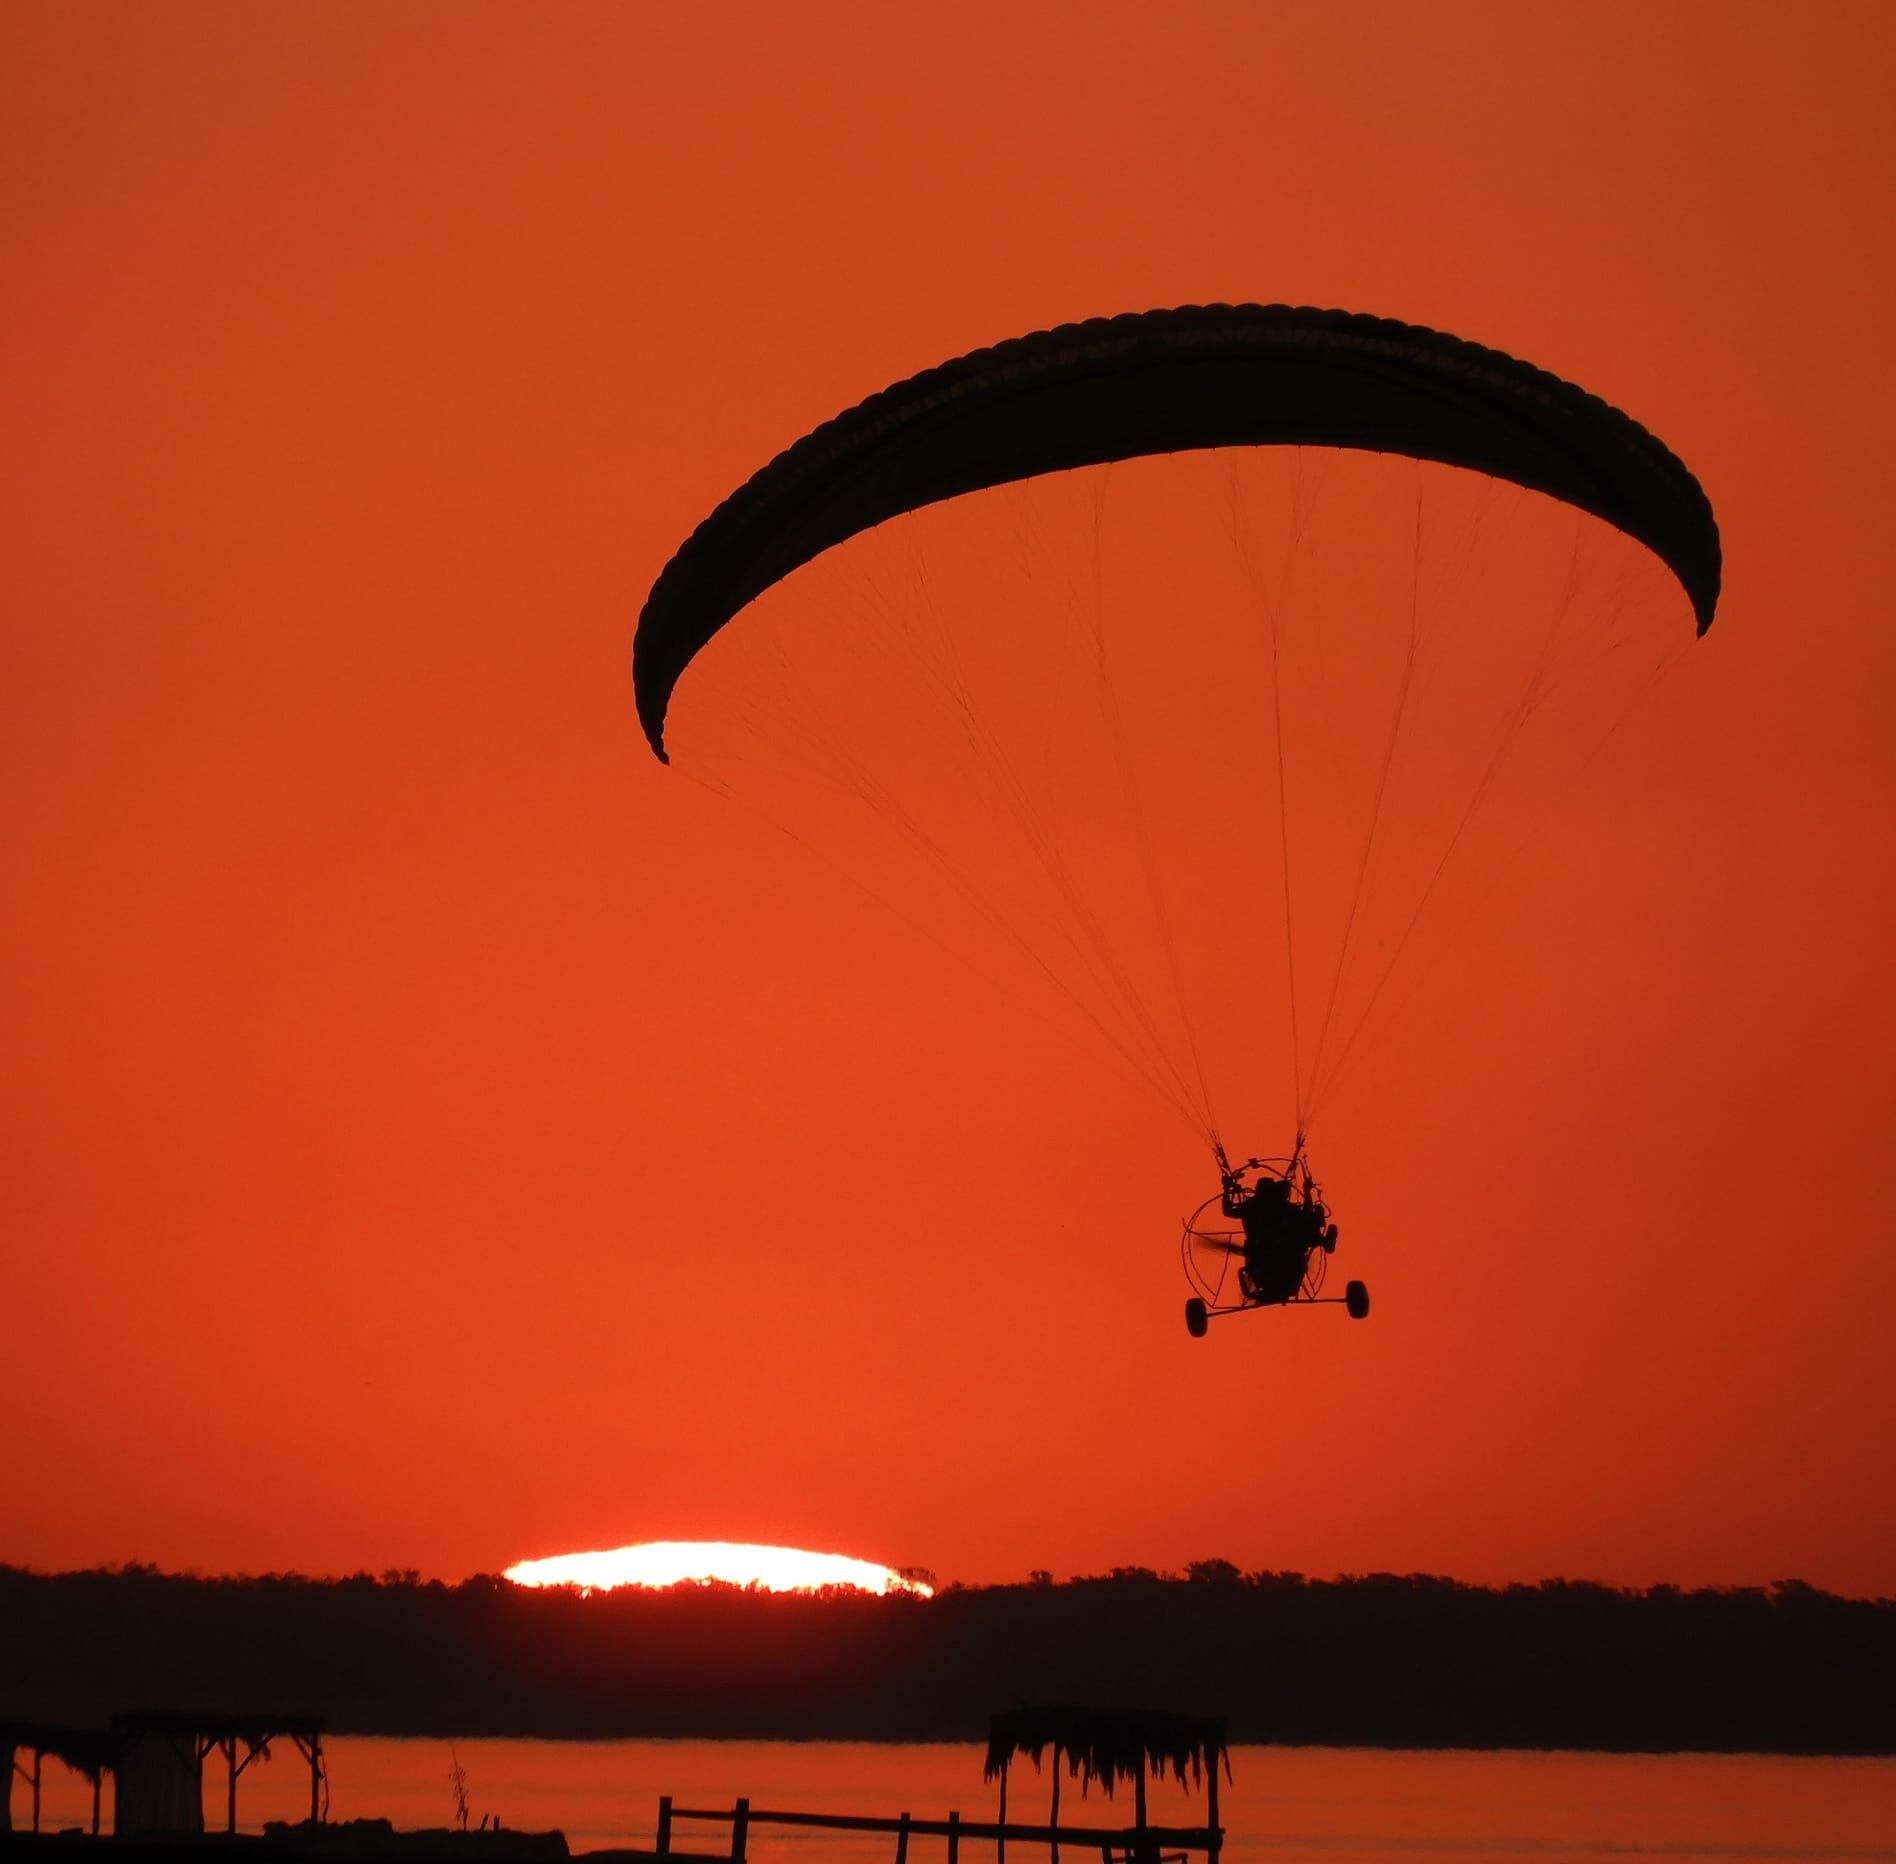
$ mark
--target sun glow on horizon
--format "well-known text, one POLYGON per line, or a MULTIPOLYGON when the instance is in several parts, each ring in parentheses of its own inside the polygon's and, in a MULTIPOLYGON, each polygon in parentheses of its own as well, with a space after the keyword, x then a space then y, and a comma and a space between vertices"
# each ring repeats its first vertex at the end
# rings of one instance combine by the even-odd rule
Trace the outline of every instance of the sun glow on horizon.
POLYGON ((609 1550, 575 1553, 519 1562, 506 1569, 504 1576, 515 1584, 533 1587, 572 1585, 588 1592, 628 1586, 663 1588, 683 1582, 713 1581, 780 1592, 812 1591, 823 1587, 847 1587, 880 1594, 901 1593, 932 1597, 934 1587, 879 1564, 846 1556, 765 1545, 706 1541, 643 1543, 609 1550))

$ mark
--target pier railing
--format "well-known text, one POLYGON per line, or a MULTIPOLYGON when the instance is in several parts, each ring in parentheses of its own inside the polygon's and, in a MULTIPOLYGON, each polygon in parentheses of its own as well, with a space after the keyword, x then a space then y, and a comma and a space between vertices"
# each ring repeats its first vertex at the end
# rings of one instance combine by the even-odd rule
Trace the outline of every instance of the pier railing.
POLYGON ((753 1808, 745 1797, 728 1808, 675 1807, 670 1796, 661 1796, 653 1855, 683 1859, 715 1857, 743 1864, 752 1826, 791 1826, 894 1836, 894 1864, 908 1864, 910 1838, 945 1839, 947 1864, 961 1864, 960 1851, 964 1843, 994 1844, 996 1864, 1004 1864, 1007 1843, 1049 1848, 1050 1864, 1057 1864, 1061 1846, 1101 1857, 1105 1864, 1183 1864, 1195 1853, 1205 1854, 1210 1864, 1217 1864, 1223 1837, 1222 1828, 1139 1825, 1108 1827, 967 1821, 952 1810, 945 1819, 916 1818, 906 1811, 893 1818, 753 1808), (730 1825, 729 1850, 717 1853, 673 1851, 674 1824, 681 1821, 730 1825))

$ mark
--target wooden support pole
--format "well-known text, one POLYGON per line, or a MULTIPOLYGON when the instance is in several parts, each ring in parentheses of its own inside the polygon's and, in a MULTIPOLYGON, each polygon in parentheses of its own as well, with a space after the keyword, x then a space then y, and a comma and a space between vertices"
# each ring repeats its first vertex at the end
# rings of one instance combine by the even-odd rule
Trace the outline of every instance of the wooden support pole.
POLYGON ((1141 1830, 1147 1825, 1146 1780, 1146 1768, 1143 1754, 1140 1759, 1135 1779, 1135 1826, 1141 1830))
POLYGON ((996 1841, 996 1864, 1004 1864, 1005 1850, 1005 1840, 1004 1831, 1007 1813, 1008 1762, 1004 1761, 1001 1770, 1000 1780, 998 1826, 996 1841))
POLYGON ((742 1864, 745 1857, 749 1817, 749 1801, 747 1797, 740 1797, 735 1801, 730 1857, 733 1864, 742 1864))
POLYGON ((655 1851, 661 1855, 669 1855, 672 1817, 672 1799, 670 1795, 660 1795, 655 1844, 655 1851))
POLYGON ((32 1790, 32 1805, 31 1830, 35 1833, 40 1832, 41 1818, 41 1793, 43 1754, 36 1750, 34 1756, 33 1770, 31 1778, 32 1790))
POLYGON ((947 1864, 959 1864, 958 1854, 959 1848, 959 1811, 951 1810, 948 1815, 947 1854, 947 1864))
POLYGON ((1050 1838, 1050 1864, 1058 1864, 1059 1850, 1058 1835, 1060 1788, 1060 1747, 1056 1744, 1053 1749, 1053 1772, 1051 1809, 1049 1823, 1052 1834, 1050 1838))
POLYGON ((100 1825, 102 1770, 93 1772, 91 1779, 92 1789, 91 1834, 95 1837, 99 1835, 100 1825))
POLYGON ((1207 1850, 1208 1864, 1219 1864, 1221 1848, 1221 1833, 1219 1825, 1218 1784, 1218 1757, 1214 1754, 1208 1768, 1208 1814, 1209 1836, 1207 1850))
POLYGON ((311 1796, 310 1801, 310 1824, 314 1827, 321 1822, 320 1787, 321 1775, 321 1731, 312 1732, 309 1747, 311 1796))
POLYGON ((906 1864, 909 1837, 910 1813, 905 1810, 900 1814, 895 1854, 895 1864, 906 1864))
POLYGON ((236 1758, 236 1736, 229 1736, 222 1744, 227 1762, 227 1833, 234 1834, 237 1828, 237 1818, 236 1813, 238 1764, 236 1758))

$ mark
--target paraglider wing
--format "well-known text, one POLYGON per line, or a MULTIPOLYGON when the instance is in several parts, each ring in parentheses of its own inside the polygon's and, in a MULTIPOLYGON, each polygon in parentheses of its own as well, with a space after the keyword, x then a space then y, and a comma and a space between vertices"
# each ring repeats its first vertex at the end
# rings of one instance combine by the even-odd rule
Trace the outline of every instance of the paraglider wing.
POLYGON ((1701 634, 1712 622, 1722 568, 1716 523, 1701 486, 1675 455, 1631 418, 1569 383, 1509 356, 1427 329, 1343 311, 1251 305, 1193 307, 1093 320, 1011 340, 930 369, 865 400, 797 441, 724 502, 692 534, 661 573, 641 613, 633 654, 639 718, 660 759, 671 692, 694 655, 754 597, 819 553, 888 518, 968 492, 1056 471, 1151 454, 1241 445, 1322 445, 1393 453, 1485 472, 1579 507, 1644 543, 1669 566, 1690 599, 1701 634))

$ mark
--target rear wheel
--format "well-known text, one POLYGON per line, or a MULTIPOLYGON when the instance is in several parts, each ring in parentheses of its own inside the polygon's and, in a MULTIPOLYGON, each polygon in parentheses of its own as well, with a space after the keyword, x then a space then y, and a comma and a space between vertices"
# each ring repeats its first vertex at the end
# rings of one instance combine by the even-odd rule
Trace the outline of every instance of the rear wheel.
POLYGON ((1369 1295, 1365 1282, 1353 1280, 1346 1285, 1345 1298, 1346 1311, 1352 1319, 1360 1320, 1366 1317, 1369 1311, 1369 1295))
POLYGON ((1185 1304, 1185 1316, 1187 1328, 1193 1338, 1203 1338, 1207 1333, 1209 1316, 1206 1304, 1202 1299, 1191 1297, 1185 1304))

